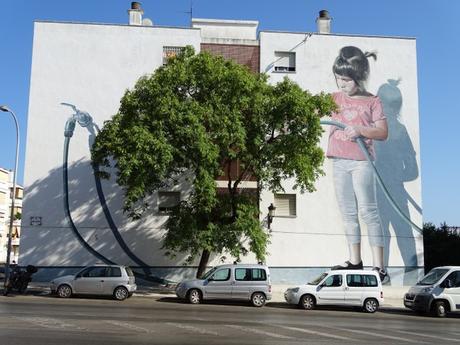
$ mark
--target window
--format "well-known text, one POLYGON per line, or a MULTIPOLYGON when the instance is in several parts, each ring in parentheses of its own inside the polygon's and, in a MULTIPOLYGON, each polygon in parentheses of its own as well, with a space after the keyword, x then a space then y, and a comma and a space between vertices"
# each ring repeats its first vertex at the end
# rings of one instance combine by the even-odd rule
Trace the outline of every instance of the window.
POLYGON ((460 287, 460 271, 455 271, 450 274, 449 275, 444 281, 450 280, 452 284, 452 287, 460 287))
POLYGON ((158 201, 159 208, 159 212, 163 212, 165 213, 170 212, 173 208, 179 204, 180 200, 180 192, 159 192, 158 201))
POLYGON ((264 269, 254 268, 236 268, 235 271, 235 279, 238 281, 264 281, 267 279, 265 270, 264 269))
POLYGON ((338 287, 342 285, 342 275, 332 275, 327 278, 323 284, 324 286, 329 287, 338 287))
POLYGON ((363 278, 363 286, 368 287, 377 287, 378 285, 377 279, 376 276, 372 275, 364 275, 363 278))
POLYGON ((275 52, 275 56, 274 69, 275 72, 295 72, 296 70, 295 57, 295 52, 275 52))
POLYGON ((350 287, 376 287, 379 285, 378 284, 376 276, 372 275, 351 274, 353 275, 347 275, 347 285, 350 287))
POLYGON ((251 270, 252 272, 252 280, 255 281, 264 281, 267 279, 266 275, 266 271, 263 269, 261 269, 255 268, 251 270))
POLYGON ((247 281, 251 280, 251 270, 246 268, 239 268, 235 269, 235 279, 239 281, 247 281))
POLYGON ((166 65, 169 59, 176 56, 182 52, 184 48, 185 47, 173 46, 164 46, 163 49, 163 65, 166 65))
POLYGON ((91 267, 87 269, 86 269, 79 274, 78 273, 78 277, 87 277, 91 278, 100 277, 105 277, 106 275, 106 271, 107 267, 103 266, 99 266, 97 267, 91 267))
MULTIPOLYGON (((16 188, 16 192, 15 199, 22 199, 23 197, 23 190, 19 188, 16 188)), ((12 200, 13 196, 13 189, 11 186, 10 191, 10 197, 12 200)))
POLYGON ((216 281, 225 281, 229 279, 230 277, 230 269, 222 269, 217 271, 212 275, 211 280, 216 281))
POLYGON ((129 277, 134 277, 134 274, 130 267, 125 267, 127 273, 129 277))
POLYGON ((276 208, 275 212, 275 216, 277 217, 281 216, 294 217, 296 216, 296 194, 275 194, 274 197, 274 203, 276 208))
POLYGON ((110 268, 108 276, 111 277, 119 277, 123 276, 121 274, 121 269, 118 267, 110 267, 110 268))

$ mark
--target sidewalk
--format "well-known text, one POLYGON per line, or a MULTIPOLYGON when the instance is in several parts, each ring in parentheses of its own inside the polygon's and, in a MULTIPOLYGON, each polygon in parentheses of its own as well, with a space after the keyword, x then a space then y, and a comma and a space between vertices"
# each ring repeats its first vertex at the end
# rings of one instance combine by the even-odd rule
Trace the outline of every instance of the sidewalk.
MULTIPOLYGON (((383 289, 384 300, 383 307, 404 308, 403 301, 403 297, 409 288, 410 287, 398 287, 384 286, 383 289)), ((172 288, 147 286, 138 286, 138 290, 134 293, 134 296, 158 299, 166 297, 175 297, 174 289, 172 288)), ((49 284, 44 282, 33 282, 29 284, 26 294, 39 295, 46 295, 50 293, 49 284)), ((284 297, 284 293, 286 289, 293 286, 287 285, 272 285, 272 298, 270 302, 280 303, 285 302, 284 297)))

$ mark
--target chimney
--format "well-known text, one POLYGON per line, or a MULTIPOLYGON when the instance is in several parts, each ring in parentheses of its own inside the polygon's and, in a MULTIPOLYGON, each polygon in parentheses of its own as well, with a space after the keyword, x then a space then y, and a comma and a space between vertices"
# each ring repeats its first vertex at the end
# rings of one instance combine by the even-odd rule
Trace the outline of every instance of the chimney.
POLYGON ((129 16, 129 25, 139 26, 143 25, 142 20, 143 11, 139 2, 132 2, 131 4, 131 8, 128 12, 129 16))
POLYGON ((316 20, 318 33, 323 34, 329 34, 331 30, 331 23, 332 19, 329 15, 329 12, 326 10, 322 10, 320 11, 319 12, 319 16, 316 20))

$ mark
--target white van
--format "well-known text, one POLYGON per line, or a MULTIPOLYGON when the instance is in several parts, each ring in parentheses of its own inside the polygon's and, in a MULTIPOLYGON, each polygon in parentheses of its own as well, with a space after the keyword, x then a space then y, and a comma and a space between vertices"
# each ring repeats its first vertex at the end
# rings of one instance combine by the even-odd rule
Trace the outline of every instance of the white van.
POLYGON ((363 310, 370 313, 374 313, 383 302, 383 293, 381 281, 377 272, 369 270, 332 270, 322 274, 316 279, 306 285, 287 289, 284 295, 288 304, 295 304, 307 310, 314 309, 316 305, 333 305, 356 306, 363 307, 363 310))
POLYGON ((215 267, 205 274, 202 279, 185 280, 178 284, 175 291, 179 298, 188 300, 191 304, 200 304, 202 300, 211 299, 244 300, 248 300, 256 307, 261 307, 272 297, 269 271, 267 266, 258 264, 228 264, 215 267))
POLYGON ((404 295, 404 305, 408 308, 418 312, 431 313, 435 316, 444 317, 449 312, 460 311, 460 266, 443 266, 434 268, 404 295))

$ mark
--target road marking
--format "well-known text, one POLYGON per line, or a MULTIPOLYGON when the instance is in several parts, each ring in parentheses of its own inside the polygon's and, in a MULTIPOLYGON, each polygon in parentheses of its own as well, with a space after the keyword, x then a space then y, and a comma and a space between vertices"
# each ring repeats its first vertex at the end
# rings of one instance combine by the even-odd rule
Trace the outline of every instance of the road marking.
POLYGON ((394 330, 394 331, 406 334, 414 335, 423 337, 432 338, 449 341, 460 342, 460 339, 448 338, 442 337, 435 335, 431 335, 420 333, 407 331, 399 330, 394 330))
POLYGON ((218 333, 213 331, 207 330, 201 328, 188 325, 174 323, 168 322, 164 324, 183 329, 191 331, 195 333, 211 335, 217 336, 220 334, 218 333))
POLYGON ((257 334, 271 337, 281 339, 294 339, 293 337, 282 335, 270 332, 260 330, 256 329, 250 328, 234 325, 225 325, 228 327, 241 330, 248 332, 257 334))
POLYGON ((155 331, 142 327, 138 326, 128 323, 119 321, 109 320, 104 320, 106 323, 125 328, 136 331, 142 331, 148 333, 155 333, 155 331))
POLYGON ((15 317, 16 319, 34 324, 41 327, 52 329, 66 329, 70 328, 74 330, 87 330, 87 328, 81 327, 58 320, 49 318, 33 317, 15 317))
POLYGON ((378 337, 395 340, 408 342, 413 343, 423 343, 423 341, 417 340, 413 340, 406 338, 399 337, 382 334, 373 332, 374 331, 366 331, 351 329, 336 327, 322 326, 330 328, 347 332, 355 333, 360 334, 369 335, 373 337, 378 337))
POLYGON ((320 332, 301 328, 285 326, 281 325, 274 325, 274 326, 290 330, 321 336, 331 338, 343 340, 354 341, 358 341, 357 339, 346 337, 320 332))

